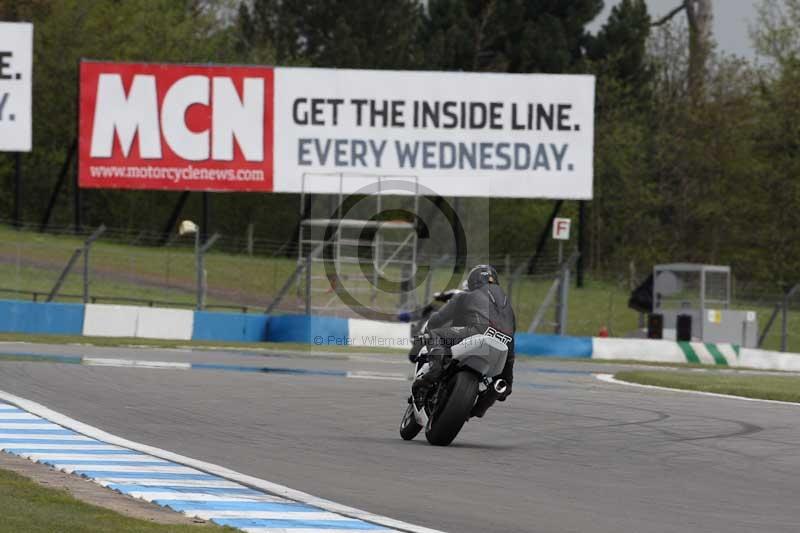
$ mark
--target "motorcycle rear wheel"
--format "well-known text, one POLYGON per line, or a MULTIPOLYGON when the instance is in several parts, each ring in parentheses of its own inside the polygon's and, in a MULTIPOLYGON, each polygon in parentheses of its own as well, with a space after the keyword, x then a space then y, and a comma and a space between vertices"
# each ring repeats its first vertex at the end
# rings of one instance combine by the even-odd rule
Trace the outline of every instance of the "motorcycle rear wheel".
POLYGON ((425 434, 429 443, 438 446, 447 446, 455 439, 469 416, 477 397, 478 389, 478 376, 469 371, 460 371, 451 378, 450 391, 445 404, 441 409, 437 409, 438 413, 429 420, 425 434))

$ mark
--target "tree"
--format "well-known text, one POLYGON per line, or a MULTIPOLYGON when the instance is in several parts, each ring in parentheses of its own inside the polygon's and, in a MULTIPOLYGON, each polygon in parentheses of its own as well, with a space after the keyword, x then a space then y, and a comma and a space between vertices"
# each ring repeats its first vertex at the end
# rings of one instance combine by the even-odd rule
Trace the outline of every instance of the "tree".
POLYGON ((350 68, 412 68, 420 63, 417 34, 421 20, 422 6, 417 0, 396 0, 389 2, 374 0, 355 2, 344 0, 254 0, 250 7, 245 3, 241 3, 238 20, 243 40, 243 49, 247 51, 266 47, 274 50, 274 59, 278 64, 287 65, 307 64, 312 66, 350 68))
MULTIPOLYGON (((229 30, 221 24, 219 14, 202 0, 132 0, 121 2, 113 0, 41 2, 16 0, 2 3, 2 9, 34 22, 33 103, 34 131, 34 145, 32 153, 24 157, 25 200, 22 215, 30 222, 38 222, 43 213, 60 168, 76 134, 76 114, 78 63, 81 58, 108 60, 210 62, 227 62, 233 59, 232 39, 229 30)), ((158 193, 103 191, 88 191, 88 222, 95 224, 104 223, 122 226, 143 224, 142 205, 147 204, 149 213, 155 217, 170 210, 171 197, 158 193)), ((66 201, 56 213, 55 223, 65 225, 72 219, 66 201)))
POLYGON ((762 250, 769 250, 768 254, 758 254, 754 259, 760 272, 766 272, 771 280, 784 286, 800 282, 800 251, 796 245, 800 238, 800 213, 797 208, 800 203, 800 93, 800 7, 800 0, 763 0, 759 8, 758 22, 750 31, 758 52, 771 60, 760 72, 759 119, 755 124, 754 137, 761 167, 755 185, 760 201, 750 204, 751 218, 760 222, 753 233, 754 240, 762 250))
POLYGON ((608 19, 597 35, 588 39, 587 58, 596 64, 596 74, 609 77, 629 87, 632 92, 631 101, 647 99, 646 89, 653 79, 653 69, 647 54, 647 42, 650 35, 650 26, 651 20, 644 0, 624 0, 613 7, 608 19))
POLYGON ((689 93, 695 101, 702 98, 708 63, 712 50, 712 28, 713 12, 711 0, 684 0, 681 4, 657 21, 653 22, 654 27, 665 24, 682 11, 686 13, 689 30, 689 50, 688 85, 689 93))
POLYGON ((763 0, 758 9, 758 19, 756 24, 751 30, 751 37, 758 53, 772 60, 781 65, 800 59, 800 0, 763 0))
POLYGON ((426 67, 435 69, 481 71, 518 72, 569 72, 582 60, 588 36, 584 27, 602 10, 602 0, 576 0, 568 2, 556 2, 545 0, 534 0, 523 2, 516 0, 430 0, 423 35, 426 52, 426 67))

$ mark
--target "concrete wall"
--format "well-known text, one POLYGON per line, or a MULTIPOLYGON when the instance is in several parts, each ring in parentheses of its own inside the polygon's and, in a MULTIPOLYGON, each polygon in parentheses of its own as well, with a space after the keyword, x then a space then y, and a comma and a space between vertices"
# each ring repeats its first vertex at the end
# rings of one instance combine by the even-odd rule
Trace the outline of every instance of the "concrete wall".
MULTIPOLYGON (((189 340, 252 342, 290 342, 321 346, 342 345, 408 350, 409 324, 329 317, 296 315, 270 316, 111 305, 48 303, 0 300, 0 332, 7 332, 189 340)), ((735 345, 720 343, 678 342, 663 340, 574 337, 518 333, 515 338, 516 350, 519 355, 542 356, 677 363, 689 363, 750 368, 800 371, 800 354, 786 353, 744 348, 735 345)))
POLYGON ((83 335, 90 336, 123 337, 131 337, 176 340, 191 340, 193 335, 194 312, 189 310, 112 305, 86 304, 85 309, 85 316, 83 326, 83 335))
POLYGON ((84 304, 46 303, 6 300, 0 300, 0 332, 15 332, 35 334, 53 334, 78 335, 82 333, 84 317, 84 304))

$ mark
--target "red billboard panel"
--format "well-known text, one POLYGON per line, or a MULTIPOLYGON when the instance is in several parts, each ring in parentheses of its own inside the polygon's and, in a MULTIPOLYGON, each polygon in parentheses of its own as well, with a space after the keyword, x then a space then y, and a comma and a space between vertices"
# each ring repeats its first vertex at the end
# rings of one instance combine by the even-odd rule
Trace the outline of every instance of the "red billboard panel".
POLYGON ((79 154, 79 182, 81 187, 100 188, 226 191, 273 191, 273 119, 274 71, 270 67, 210 66, 83 62, 80 71, 79 154))

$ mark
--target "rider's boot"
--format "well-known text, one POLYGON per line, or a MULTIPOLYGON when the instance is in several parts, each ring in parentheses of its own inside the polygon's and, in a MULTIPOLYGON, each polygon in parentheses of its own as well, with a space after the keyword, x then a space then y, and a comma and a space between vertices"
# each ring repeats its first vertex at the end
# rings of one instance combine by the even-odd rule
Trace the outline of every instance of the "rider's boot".
POLYGON ((499 395, 490 387, 481 394, 478 398, 470 413, 470 417, 475 417, 482 418, 488 410, 495 402, 498 398, 499 395))
POLYGON ((444 354, 442 350, 433 349, 428 355, 428 363, 429 367, 427 371, 416 379, 412 386, 412 395, 416 401, 423 399, 426 391, 438 381, 443 371, 443 360, 444 354))

